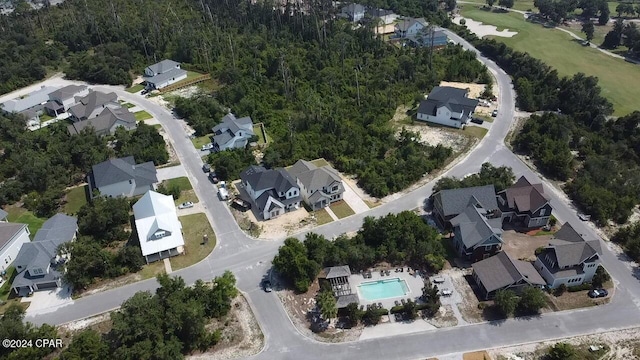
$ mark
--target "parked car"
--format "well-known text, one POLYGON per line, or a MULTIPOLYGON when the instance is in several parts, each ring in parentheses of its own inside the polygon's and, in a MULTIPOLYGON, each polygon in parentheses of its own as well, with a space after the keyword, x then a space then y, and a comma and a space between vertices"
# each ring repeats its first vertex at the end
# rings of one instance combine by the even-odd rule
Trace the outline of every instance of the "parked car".
POLYGON ((268 280, 264 280, 262 285, 265 292, 270 293, 268 292, 272 292, 272 286, 270 281, 268 280))
POLYGON ((591 216, 586 214, 580 213, 578 213, 578 218, 583 221, 590 221, 591 217, 591 216))
POLYGON ((248 202, 240 198, 236 197, 232 202, 232 206, 237 209, 244 212, 245 211, 247 211, 251 209, 251 203, 248 202))
POLYGON ((149 93, 151 91, 148 89, 144 89, 141 91, 141 95, 145 95, 149 93))
POLYGON ((211 143, 206 144, 202 145, 201 151, 205 151, 213 149, 213 144, 211 143))
POLYGON ((204 163, 202 168, 205 173, 209 173, 211 171, 211 167, 210 164, 206 163, 204 163))
POLYGON ((493 111, 491 115, 493 116, 491 117, 497 117, 498 113, 498 110, 497 109, 493 110, 493 111))
POLYGON ((453 292, 451 291, 453 290, 447 289, 442 289, 440 292, 441 295, 444 296, 451 296, 453 292))
POLYGON ((211 173, 210 171, 208 178, 209 176, 210 181, 211 181, 215 184, 216 184, 220 181, 219 180, 217 177, 216 173, 212 171, 211 173))
POLYGON ((182 209, 191 208, 194 206, 193 202, 184 202, 178 206, 178 209, 182 209))
POLYGON ((589 290, 588 296, 591 298, 597 298, 604 297, 608 296, 608 292, 606 289, 602 289, 594 289, 590 291, 589 290))
POLYGON ((471 122, 477 124, 481 124, 479 125, 483 124, 484 120, 479 118, 475 118, 475 117, 470 120, 471 122))

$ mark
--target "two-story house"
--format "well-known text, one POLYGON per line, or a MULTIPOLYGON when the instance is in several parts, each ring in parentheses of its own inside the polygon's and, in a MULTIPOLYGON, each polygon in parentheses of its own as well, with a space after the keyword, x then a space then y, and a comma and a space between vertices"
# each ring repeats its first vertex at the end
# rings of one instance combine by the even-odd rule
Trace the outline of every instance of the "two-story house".
POLYGON ((467 90, 444 86, 437 86, 431 91, 426 100, 421 101, 417 111, 417 119, 420 120, 457 128, 463 128, 470 120, 478 104, 478 100, 467 98, 467 90))
POLYGON ((14 262, 17 274, 12 282, 12 290, 19 296, 26 296, 36 291, 46 289, 53 289, 62 286, 62 276, 64 264, 68 258, 68 254, 58 254, 59 247, 63 244, 76 240, 78 227, 76 218, 58 213, 45 222, 32 241, 23 244, 14 262))
POLYGON ((304 200, 312 210, 317 210, 343 199, 344 186, 340 177, 333 167, 327 166, 318 167, 312 163, 304 160, 299 160, 293 166, 286 170, 295 178, 300 189, 304 200))
POLYGON ((498 208, 495 191, 495 187, 491 185, 442 190, 432 195, 433 209, 437 223, 444 228, 449 228, 451 225, 450 221, 465 210, 472 199, 488 211, 492 211, 498 208))
POLYGON ((180 68, 180 63, 166 59, 149 66, 144 71, 144 79, 148 89, 160 89, 187 78, 187 71, 180 68))
POLYGON ((109 93, 105 93, 98 91, 89 90, 88 94, 83 97, 75 96, 76 105, 71 106, 69 109, 70 118, 74 121, 81 121, 96 117, 103 112, 105 108, 119 108, 121 107, 117 99, 117 95, 113 92, 109 93))
POLYGON ((426 21, 422 18, 405 18, 398 21, 395 26, 394 30, 395 30, 394 38, 404 38, 415 37, 419 35, 428 25, 426 21))
POLYGON ((365 8, 362 4, 353 3, 346 6, 342 7, 340 14, 340 16, 347 19, 352 22, 357 22, 363 19, 365 15, 365 8))
POLYGON ((76 103, 76 98, 83 98, 89 94, 89 90, 87 86, 83 85, 68 85, 52 92, 48 94, 49 101, 45 106, 47 113, 51 116, 55 117, 65 112, 76 103))
POLYGON ((221 151, 239 148, 245 148, 249 142, 251 138, 255 136, 252 119, 249 117, 236 118, 234 114, 230 113, 223 117, 221 123, 212 128, 213 132, 212 141, 214 151, 221 151))
POLYGON ((96 189, 100 196, 118 197, 119 196, 130 197, 143 194, 148 191, 156 189, 157 177, 157 171, 153 162, 148 162, 140 164, 136 164, 133 156, 111 159, 92 166, 92 170, 88 177, 89 188, 91 197, 95 197, 96 189))
POLYGON ((410 36, 405 39, 409 40, 405 43, 410 46, 417 47, 424 47, 439 48, 443 47, 447 45, 449 41, 448 37, 443 31, 434 29, 428 30, 426 28, 421 30, 418 34, 414 36, 410 36))
POLYGON ((282 168, 272 169, 268 170, 261 166, 252 165, 240 174, 241 181, 244 188, 263 220, 267 220, 278 216, 285 213, 299 208, 301 199, 300 190, 296 182, 288 172, 282 168))
POLYGON ((182 233, 182 227, 181 223, 178 219, 173 197, 170 195, 164 195, 153 191, 149 191, 133 205, 133 210, 135 219, 136 229, 142 253, 147 263, 148 263, 184 253, 184 239, 182 233))
POLYGON ((111 135, 115 134, 117 128, 121 127, 129 131, 133 130, 138 126, 134 114, 130 112, 127 108, 122 107, 120 108, 105 108, 97 117, 72 123, 67 127, 70 134, 75 135, 81 133, 84 129, 91 128, 95 131, 96 135, 100 136, 111 135))
POLYGON ((503 251, 491 257, 477 262, 472 265, 472 277, 478 286, 480 295, 483 300, 488 300, 494 297, 497 291, 502 290, 509 290, 517 292, 526 287, 541 287, 545 285, 545 282, 533 265, 529 262, 516 259, 511 256, 507 252, 503 251))
POLYGON ((515 223, 526 228, 542 227, 547 225, 552 212, 552 208, 549 202, 551 198, 545 193, 542 183, 532 184, 522 175, 514 185, 502 191, 497 194, 498 202, 499 207, 503 221, 515 223))
POLYGON ((502 237, 501 219, 493 213, 486 210, 473 198, 463 212, 451 220, 454 234, 453 243, 454 247, 461 258, 474 262, 490 257, 501 251, 503 242, 502 237))
POLYGON ((599 239, 587 239, 568 223, 565 223, 560 230, 555 233, 549 244, 537 257, 535 262, 535 266, 545 280, 547 284, 550 288, 555 288, 563 284, 569 287, 580 285, 584 282, 590 282, 601 262, 600 254, 602 253, 599 239))
POLYGON ((30 233, 26 224, 4 222, 0 222, 0 271, 6 271, 16 258, 22 245, 30 241, 29 237, 30 233))

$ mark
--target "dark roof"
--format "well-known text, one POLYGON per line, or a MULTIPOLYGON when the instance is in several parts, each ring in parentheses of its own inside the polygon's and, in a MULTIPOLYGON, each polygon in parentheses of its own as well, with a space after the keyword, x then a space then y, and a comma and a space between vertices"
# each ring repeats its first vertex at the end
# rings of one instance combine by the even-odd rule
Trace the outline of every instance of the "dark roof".
POLYGON ((376 17, 383 17, 388 15, 392 15, 395 13, 391 10, 381 9, 374 8, 372 8, 367 11, 371 16, 376 17))
POLYGON ((545 281, 530 262, 523 261, 512 258, 508 253, 503 251, 489 258, 480 261, 473 264, 472 267, 475 273, 487 292, 495 291, 512 285, 523 279, 527 282, 534 285, 545 285, 545 281))
POLYGON ((52 241, 56 246, 73 239, 78 227, 76 218, 60 213, 59 213, 45 221, 34 237, 33 242, 48 241, 52 241))
POLYGON ((28 225, 19 223, 10 223, 0 222, 0 248, 4 247, 14 236, 22 231, 28 225))
POLYGON ((356 13, 360 13, 365 11, 365 7, 363 5, 355 3, 342 7, 341 12, 343 13, 352 15, 356 13))
POLYGON ((341 266, 337 266, 324 268, 320 277, 322 277, 326 279, 331 279, 341 277, 349 276, 351 275, 351 271, 348 265, 345 265, 341 266))
POLYGON ((341 179, 335 170, 331 166, 316 167, 313 163, 303 160, 299 160, 287 170, 293 177, 298 179, 302 183, 309 193, 314 192, 330 185, 335 182, 341 182, 341 179))
POLYGON ((252 118, 248 117, 236 118, 234 114, 230 113, 223 117, 221 123, 212 128, 214 134, 213 138, 215 143, 220 146, 224 145, 235 137, 237 132, 240 130, 244 130, 247 134, 243 137, 249 138, 254 135, 252 118))
POLYGON ((549 196, 545 194, 542 184, 532 184, 522 175, 514 185, 499 193, 507 202, 508 208, 513 209, 517 208, 518 211, 525 212, 529 211, 534 212, 549 202, 549 196))
POLYGON ((241 181, 248 183, 254 191, 258 191, 270 189, 274 189, 277 193, 286 191, 293 187, 297 187, 296 181, 291 176, 288 172, 281 168, 273 169, 268 170, 261 166, 252 165, 240 174, 241 181))
POLYGON ((349 304, 354 303, 359 304, 359 299, 357 295, 355 294, 350 294, 348 295, 343 295, 338 297, 336 303, 336 307, 339 309, 347 307, 349 304))
POLYGON ((145 78, 145 82, 153 84, 162 84, 168 80, 178 78, 183 76, 187 74, 186 70, 175 68, 166 71, 158 74, 154 76, 145 78))
POLYGON ((443 212, 442 216, 446 217, 452 215, 456 215, 462 213, 466 208, 472 198, 475 198, 483 208, 489 211, 494 210, 498 208, 497 203, 495 189, 493 185, 486 185, 484 186, 480 186, 467 188, 463 188, 443 190, 433 195, 434 199, 439 198, 442 205, 443 212))
POLYGON ((80 85, 68 85, 50 93, 49 96, 50 99, 57 99, 64 100, 72 98, 76 94, 85 90, 88 86, 80 85))
POLYGON ((602 254, 599 239, 591 239, 587 240, 584 236, 577 232, 569 223, 565 223, 554 235, 550 242, 547 252, 559 268, 578 265, 597 254, 602 254))
POLYGON ((152 73, 156 74, 160 74, 165 73, 173 69, 175 69, 177 65, 181 64, 172 60, 166 59, 155 64, 148 66, 147 69, 151 70, 152 73))
POLYGON ((75 99, 79 103, 69 108, 69 110, 73 115, 79 119, 83 119, 88 117, 95 109, 107 103, 112 102, 114 103, 117 102, 117 95, 113 92, 109 93, 105 93, 98 91, 90 91, 89 94, 84 97, 75 99))
POLYGON ((419 24, 423 26, 423 27, 427 26, 427 25, 426 21, 422 18, 407 18, 399 21, 396 25, 397 29, 401 31, 406 31, 416 24, 419 24))
POLYGON ((87 127, 93 127, 97 135, 103 135, 106 133, 119 121, 124 123, 125 128, 130 129, 134 128, 136 125, 135 115, 125 108, 118 108, 114 109, 110 108, 105 108, 98 117, 76 122, 68 126, 69 133, 73 135, 78 134, 87 127))
POLYGON ((0 209, 0 220, 2 220, 6 218, 7 218, 8 214, 7 212, 2 209, 0 209))
POLYGON ((91 175, 92 181, 97 188, 129 180, 135 179, 137 186, 150 185, 157 182, 157 172, 153 162, 148 162, 141 164, 136 164, 133 156, 123 158, 111 159, 93 166, 91 175))
POLYGON ((447 107, 450 111, 458 113, 466 112, 468 114, 473 112, 478 103, 477 99, 466 98, 467 90, 452 87, 438 86, 431 91, 426 100, 422 100, 418 108, 418 113, 433 115, 435 115, 438 108, 443 106, 447 107))
POLYGON ((45 104, 45 108, 48 109, 56 111, 59 110, 64 109, 64 106, 55 101, 49 101, 45 104))
POLYGON ((452 226, 459 228, 461 239, 467 249, 471 249, 483 241, 494 235, 499 237, 502 233, 500 218, 490 219, 485 218, 486 210, 470 203, 464 211, 452 219, 451 220, 452 226))

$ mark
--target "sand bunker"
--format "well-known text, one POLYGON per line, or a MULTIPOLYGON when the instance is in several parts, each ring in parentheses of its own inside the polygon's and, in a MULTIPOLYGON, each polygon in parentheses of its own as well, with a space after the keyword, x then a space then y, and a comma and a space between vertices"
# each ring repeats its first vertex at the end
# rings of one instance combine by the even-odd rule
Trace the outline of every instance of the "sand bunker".
POLYGON ((515 36, 517 32, 510 31, 507 29, 503 29, 502 31, 498 31, 496 26, 492 25, 486 25, 480 22, 467 18, 458 16, 454 18, 453 22, 460 25, 460 20, 463 19, 466 21, 465 26, 472 32, 481 38, 485 36, 492 36, 507 37, 509 38, 515 36))

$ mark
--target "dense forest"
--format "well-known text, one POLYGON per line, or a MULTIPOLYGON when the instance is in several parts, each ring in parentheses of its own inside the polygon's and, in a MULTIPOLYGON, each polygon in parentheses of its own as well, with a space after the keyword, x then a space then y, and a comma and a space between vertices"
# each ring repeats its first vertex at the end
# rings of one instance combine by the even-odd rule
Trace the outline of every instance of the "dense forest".
POLYGON ((429 225, 418 215, 407 210, 398 214, 391 214, 380 218, 366 217, 361 228, 353 239, 343 235, 332 241, 321 235, 313 233, 308 234, 303 243, 294 238, 288 238, 278 252, 273 261, 274 268, 286 279, 296 291, 305 292, 318 274, 322 267, 348 264, 352 270, 363 270, 380 262, 387 262, 391 264, 409 264, 414 267, 439 271, 444 265, 446 253, 438 231, 429 225))
MULTIPOLYGON (((234 275, 227 271, 222 276, 214 278, 209 285, 199 280, 191 287, 187 287, 182 278, 165 275, 158 276, 159 287, 154 294, 147 292, 139 292, 123 303, 121 307, 110 315, 110 330, 106 333, 100 333, 92 329, 88 329, 76 332, 63 350, 49 347, 0 348, 0 359, 35 359, 52 358, 52 353, 56 350, 57 359, 66 360, 89 359, 180 359, 196 350, 205 351, 214 347, 220 340, 225 326, 211 324, 213 320, 224 320, 231 309, 232 301, 238 294, 234 275)), ((0 320, 0 332, 4 338, 29 340, 62 338, 68 334, 59 334, 56 328, 46 324, 39 327, 24 322, 24 310, 20 305, 11 304, 0 320)))
MULTIPOLYGON (((210 130, 227 108, 242 116, 249 115, 257 122, 263 122, 274 141, 267 150, 264 159, 267 166, 287 166, 299 159, 327 158, 341 171, 357 175, 363 188, 375 196, 383 196, 403 188, 444 163, 451 153, 448 149, 420 144, 414 135, 397 137, 389 122, 397 106, 414 102, 443 79, 454 81, 474 81, 487 78, 487 69, 470 53, 457 46, 450 46, 442 50, 396 48, 375 37, 372 21, 357 29, 343 20, 332 20, 338 10, 325 0, 298 5, 288 4, 285 11, 273 11, 274 5, 269 1, 252 4, 240 0, 230 1, 161 0, 151 2, 111 1, 107 7, 99 0, 69 0, 60 5, 37 11, 13 14, 0 20, 6 31, 0 35, 0 42, 17 42, 16 38, 27 36, 33 43, 24 51, 40 52, 47 48, 58 55, 57 59, 68 77, 109 84, 130 84, 132 73, 138 73, 149 64, 168 57, 183 63, 185 68, 211 73, 219 86, 215 92, 201 96, 195 105, 176 101, 176 111, 186 117, 200 135, 210 130)), ((448 22, 444 9, 452 5, 432 1, 374 2, 370 4, 393 9, 406 15, 423 16, 436 22, 448 22)), ((12 69, 26 66, 7 56, 6 62, 12 69)), ((42 70, 54 69, 56 64, 44 64, 42 70)))

